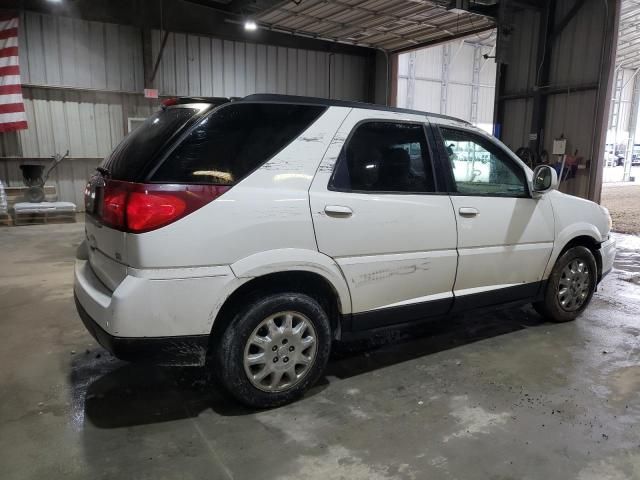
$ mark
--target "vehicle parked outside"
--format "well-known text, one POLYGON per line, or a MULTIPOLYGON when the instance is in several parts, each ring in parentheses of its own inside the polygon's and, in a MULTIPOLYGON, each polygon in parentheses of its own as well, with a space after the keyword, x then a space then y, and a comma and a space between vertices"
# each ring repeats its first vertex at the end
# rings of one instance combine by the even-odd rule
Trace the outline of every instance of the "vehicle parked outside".
POLYGON ((615 166, 623 166, 625 158, 623 154, 617 153, 612 152, 614 151, 609 151, 605 153, 604 162, 604 167, 615 166))
POLYGON ((515 302, 532 302, 537 311, 552 322, 573 321, 586 308, 600 279, 612 269, 616 243, 609 235, 611 220, 607 210, 589 201, 557 192, 557 173, 546 165, 532 171, 500 142, 466 122, 442 115, 349 102, 274 95, 251 95, 235 102, 224 99, 177 99, 164 106, 118 145, 90 180, 86 190, 86 241, 79 247, 74 286, 77 309, 86 326, 100 344, 122 359, 150 361, 167 365, 206 365, 236 399, 255 408, 281 405, 299 397, 319 379, 328 360, 333 341, 476 308, 515 302))

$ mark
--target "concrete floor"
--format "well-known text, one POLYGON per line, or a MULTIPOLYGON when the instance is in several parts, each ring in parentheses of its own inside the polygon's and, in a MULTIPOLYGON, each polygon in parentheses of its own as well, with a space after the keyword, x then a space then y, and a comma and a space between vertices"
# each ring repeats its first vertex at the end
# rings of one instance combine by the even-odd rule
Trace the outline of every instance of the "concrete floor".
POLYGON ((92 341, 77 318, 72 299, 72 268, 75 249, 82 235, 83 224, 0 228, 0 477, 4 479, 261 479, 513 479, 640 479, 640 238, 623 236, 616 271, 605 280, 587 312, 575 323, 557 325, 544 323, 529 307, 452 319, 374 342, 366 350, 359 345, 342 346, 330 363, 326 378, 302 400, 292 405, 269 411, 248 411, 223 398, 203 382, 200 370, 164 369, 132 365, 114 360, 92 341))

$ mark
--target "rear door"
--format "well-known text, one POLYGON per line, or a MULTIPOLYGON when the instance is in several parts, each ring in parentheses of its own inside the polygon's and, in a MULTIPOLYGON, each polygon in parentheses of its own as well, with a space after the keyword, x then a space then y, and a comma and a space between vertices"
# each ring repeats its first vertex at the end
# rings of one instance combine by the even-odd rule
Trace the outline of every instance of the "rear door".
POLYGON ((310 205, 319 250, 335 259, 342 270, 351 291, 354 330, 358 330, 411 321, 422 317, 444 313, 450 308, 457 261, 456 246, 456 224, 449 196, 440 193, 431 160, 432 156, 426 138, 426 120, 424 116, 386 112, 376 112, 354 109, 344 121, 326 153, 310 188, 310 205))
POLYGON ((487 135, 475 130, 458 127, 438 126, 442 142, 440 150, 446 152, 451 180, 450 195, 458 226, 458 243, 459 261, 454 290, 456 307, 466 308, 476 306, 495 304, 532 297, 536 294, 553 247, 554 237, 554 218, 550 201, 545 195, 535 199, 530 195, 526 173, 523 165, 504 147, 487 135))

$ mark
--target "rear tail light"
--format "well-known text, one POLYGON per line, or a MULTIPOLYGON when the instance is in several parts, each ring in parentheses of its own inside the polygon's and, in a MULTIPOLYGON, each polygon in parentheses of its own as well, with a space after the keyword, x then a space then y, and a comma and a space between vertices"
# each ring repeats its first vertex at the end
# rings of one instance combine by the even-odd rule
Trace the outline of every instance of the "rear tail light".
POLYGON ((186 201, 180 196, 172 194, 156 194, 147 192, 143 193, 139 192, 131 192, 126 207, 126 216, 129 229, 133 231, 141 231, 156 228, 167 224, 184 215, 187 207, 186 201))
POLYGON ((120 182, 108 182, 104 189, 102 204, 98 206, 98 210, 103 223, 116 227, 125 225, 125 213, 128 191, 127 185, 120 182))
POLYGON ((103 224, 121 231, 133 233, 142 233, 151 231, 175 222, 214 200, 228 190, 231 186, 205 185, 164 184, 144 184, 113 180, 108 180, 100 197, 102 201, 98 205, 94 214, 103 224))

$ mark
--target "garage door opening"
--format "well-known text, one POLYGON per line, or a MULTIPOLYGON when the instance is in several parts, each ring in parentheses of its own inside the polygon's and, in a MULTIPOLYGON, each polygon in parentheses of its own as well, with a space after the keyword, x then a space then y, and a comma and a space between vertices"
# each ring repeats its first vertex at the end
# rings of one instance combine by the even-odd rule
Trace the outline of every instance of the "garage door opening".
POLYGON ((615 66, 613 77, 604 153, 601 160, 603 167, 601 203, 611 211, 614 231, 636 234, 640 231, 640 213, 637 208, 640 203, 640 124, 638 120, 640 107, 640 50, 638 46, 639 35, 637 26, 640 21, 640 5, 631 0, 623 0, 621 4, 615 66))
POLYGON ((496 71, 494 59, 496 40, 496 30, 491 30, 486 32, 422 49, 400 54, 398 58, 397 93, 396 106, 454 116, 470 122, 489 133, 493 133, 493 117, 496 71))

